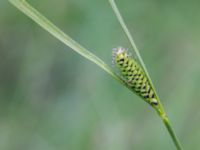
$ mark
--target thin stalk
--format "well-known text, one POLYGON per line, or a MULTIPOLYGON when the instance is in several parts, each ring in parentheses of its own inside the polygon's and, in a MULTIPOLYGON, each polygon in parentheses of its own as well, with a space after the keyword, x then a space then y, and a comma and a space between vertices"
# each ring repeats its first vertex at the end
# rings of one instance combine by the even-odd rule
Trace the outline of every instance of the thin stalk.
POLYGON ((182 150, 183 149, 180 144, 180 142, 179 142, 177 137, 174 131, 173 130, 172 126, 171 126, 168 118, 167 117, 163 117, 162 119, 165 125, 173 140, 175 145, 176 145, 177 149, 178 150, 182 150))
POLYGON ((115 0, 109 0, 111 6, 122 28, 131 44, 134 51, 141 65, 144 70, 145 74, 146 74, 149 81, 156 95, 158 102, 158 106, 153 106, 156 111, 163 121, 177 149, 178 150, 182 150, 181 144, 180 143, 173 129, 167 116, 163 106, 157 93, 154 86, 151 78, 149 74, 145 64, 142 58, 136 45, 130 32, 127 27, 121 14, 115 2, 115 0))

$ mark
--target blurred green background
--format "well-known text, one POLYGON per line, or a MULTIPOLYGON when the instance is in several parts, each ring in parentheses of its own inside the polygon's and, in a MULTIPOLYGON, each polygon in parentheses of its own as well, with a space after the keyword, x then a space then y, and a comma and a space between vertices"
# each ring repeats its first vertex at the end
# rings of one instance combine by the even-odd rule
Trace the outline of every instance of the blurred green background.
MULTIPOLYGON (((0 0, 0 150, 148 150, 176 150, 162 122, 153 110, 143 101, 113 79, 98 67, 74 52, 41 28, 5 0, 0 0)), ((117 0, 118 5, 142 55, 175 130, 182 143, 185 150, 200 150, 200 144, 200 113, 199 109, 200 99, 199 85, 200 81, 200 0, 167 0, 117 0)), ((112 11, 107 0, 59 0, 55 1, 43 0, 30 0, 29 2, 74 39, 111 65, 111 48, 121 46, 132 49, 112 11)))

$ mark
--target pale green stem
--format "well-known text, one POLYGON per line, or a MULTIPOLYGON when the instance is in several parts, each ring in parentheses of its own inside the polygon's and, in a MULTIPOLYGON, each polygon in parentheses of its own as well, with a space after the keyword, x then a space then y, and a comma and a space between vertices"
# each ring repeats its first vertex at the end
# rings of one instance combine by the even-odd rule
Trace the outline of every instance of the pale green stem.
POLYGON ((173 141, 177 149, 178 150, 183 150, 183 149, 174 131, 173 130, 172 125, 171 127, 169 119, 165 116, 163 116, 161 117, 167 129, 170 134, 173 141))
POLYGON ((135 53, 141 65, 144 70, 145 74, 146 74, 149 81, 151 85, 154 90, 155 93, 158 100, 158 106, 153 106, 154 108, 162 119, 173 141, 177 149, 178 150, 182 150, 181 145, 176 136, 174 131, 173 130, 168 118, 166 114, 163 106, 156 91, 150 76, 143 60, 135 43, 132 37, 130 32, 127 27, 120 12, 119 11, 115 2, 115 0, 109 0, 109 1, 114 12, 127 37, 130 42, 135 53))

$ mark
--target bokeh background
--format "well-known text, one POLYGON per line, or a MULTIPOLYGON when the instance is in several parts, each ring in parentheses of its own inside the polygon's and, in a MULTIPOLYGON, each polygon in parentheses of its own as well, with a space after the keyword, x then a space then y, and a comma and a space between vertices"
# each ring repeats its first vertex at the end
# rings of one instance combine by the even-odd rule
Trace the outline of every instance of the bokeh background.
MULTIPOLYGON (((153 110, 143 101, 117 82, 98 67, 76 53, 46 32, 5 0, 0 0, 0 150, 134 150, 176 150, 162 122, 153 110)), ((183 145, 184 149, 195 150, 200 150, 200 112, 199 108, 200 104, 200 15, 199 7, 200 1, 194 0, 160 0, 116 0, 118 5, 142 55, 175 130, 183 145)), ((43 0, 30 0, 29 2, 71 37, 112 66, 111 59, 111 48, 119 46, 127 47, 131 51, 131 47, 113 13, 107 0, 59 0, 55 1, 43 0)))

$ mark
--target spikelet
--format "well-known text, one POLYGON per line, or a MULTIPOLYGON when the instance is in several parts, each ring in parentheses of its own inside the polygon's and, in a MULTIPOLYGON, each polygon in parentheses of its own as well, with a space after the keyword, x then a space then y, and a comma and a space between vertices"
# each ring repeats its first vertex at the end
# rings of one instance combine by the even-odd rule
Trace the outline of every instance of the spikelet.
POLYGON ((143 70, 136 61, 132 58, 131 58, 126 49, 122 48, 123 47, 113 48, 113 62, 118 69, 122 78, 133 91, 135 92, 147 102, 152 105, 157 105, 158 103, 158 102, 155 96, 155 93, 149 82, 147 77, 143 70))

